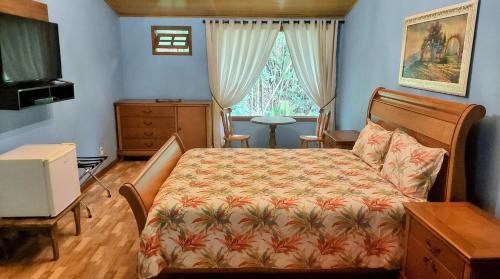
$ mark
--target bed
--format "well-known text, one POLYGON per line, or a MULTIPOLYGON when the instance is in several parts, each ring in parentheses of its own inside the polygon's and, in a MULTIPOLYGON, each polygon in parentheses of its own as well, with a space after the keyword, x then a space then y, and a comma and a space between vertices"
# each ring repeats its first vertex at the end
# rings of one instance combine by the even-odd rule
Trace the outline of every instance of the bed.
MULTIPOLYGON (((151 278, 159 274, 201 272, 352 272, 371 270, 398 270, 402 258, 404 230, 404 210, 402 204, 409 201, 425 201, 408 197, 398 191, 376 171, 349 151, 337 149, 308 149, 286 150, 254 149, 196 149, 185 152, 181 140, 174 135, 150 160, 134 182, 123 185, 119 191, 128 201, 136 218, 140 235, 140 246, 138 271, 141 278, 151 278)), ((367 117, 390 131, 399 127, 426 146, 444 148, 448 154, 429 196, 429 201, 455 201, 466 200, 465 147, 470 128, 484 116, 485 110, 483 106, 457 103, 378 88, 374 92, 369 105, 367 117)))

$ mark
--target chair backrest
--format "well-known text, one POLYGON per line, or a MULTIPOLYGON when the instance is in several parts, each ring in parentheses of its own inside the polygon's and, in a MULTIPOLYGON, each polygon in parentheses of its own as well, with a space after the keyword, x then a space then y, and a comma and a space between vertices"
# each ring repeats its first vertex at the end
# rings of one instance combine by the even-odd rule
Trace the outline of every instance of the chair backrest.
POLYGON ((314 134, 318 137, 322 137, 324 136, 323 132, 328 128, 330 116, 331 116, 331 111, 327 109, 321 109, 317 121, 316 130, 316 134, 314 134))
POLYGON ((221 110, 221 115, 224 131, 224 136, 227 138, 232 135, 231 115, 232 110, 231 108, 228 108, 221 110))

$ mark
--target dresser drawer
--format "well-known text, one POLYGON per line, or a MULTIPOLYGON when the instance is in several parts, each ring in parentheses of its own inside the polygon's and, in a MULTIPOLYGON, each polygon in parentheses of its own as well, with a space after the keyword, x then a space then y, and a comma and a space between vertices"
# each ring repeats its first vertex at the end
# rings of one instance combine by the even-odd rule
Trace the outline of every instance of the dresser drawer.
POLYGON ((123 105, 118 107, 121 116, 149 117, 175 117, 175 106, 153 106, 131 105, 123 105))
POLYGON ((124 128, 122 131, 122 138, 125 139, 168 139, 174 132, 175 134, 175 127, 170 127, 168 128, 124 128))
POLYGON ((410 228, 410 236, 414 237, 425 250, 430 254, 431 254, 440 262, 452 273, 457 277, 462 278, 465 263, 455 251, 438 238, 424 226, 412 217, 410 228))
POLYGON ((405 277, 409 279, 419 279, 423 278, 430 279, 451 279, 456 278, 453 274, 446 269, 441 263, 432 256, 430 252, 419 243, 411 234, 408 238, 407 249, 408 252, 406 261, 406 265, 404 271, 405 277))
POLYGON ((121 117, 121 124, 123 128, 160 128, 164 129, 171 128, 175 129, 175 117, 121 117))
POLYGON ((168 139, 124 139, 122 142, 122 149, 130 149, 149 150, 156 150, 160 148, 167 140, 168 139))

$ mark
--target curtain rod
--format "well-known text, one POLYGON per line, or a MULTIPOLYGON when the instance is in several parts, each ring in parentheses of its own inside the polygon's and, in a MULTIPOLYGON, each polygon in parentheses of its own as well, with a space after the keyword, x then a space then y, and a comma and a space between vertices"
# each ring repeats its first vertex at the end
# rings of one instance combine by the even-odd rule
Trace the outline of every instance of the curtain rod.
MULTIPOLYGON (((267 20, 261 20, 263 21, 258 21, 266 24, 270 22, 274 24, 283 23, 281 24, 299 23, 302 21, 300 20, 275 20, 271 21, 267 20)), ((257 20, 235 20, 234 22, 237 24, 243 24, 254 23, 254 24, 258 22, 257 20)), ((211 19, 207 21, 215 21, 213 22, 219 23, 221 20, 223 24, 227 24, 231 21, 227 20, 225 20, 211 19)), ((337 21, 342 22, 344 21, 343 17, 342 19, 330 19, 325 22, 328 24, 332 23, 332 21, 337 21)), ((302 20, 304 23, 309 24, 313 22, 315 23, 319 20, 302 20)), ((207 20, 203 20, 204 25, 205 24, 207 20)))

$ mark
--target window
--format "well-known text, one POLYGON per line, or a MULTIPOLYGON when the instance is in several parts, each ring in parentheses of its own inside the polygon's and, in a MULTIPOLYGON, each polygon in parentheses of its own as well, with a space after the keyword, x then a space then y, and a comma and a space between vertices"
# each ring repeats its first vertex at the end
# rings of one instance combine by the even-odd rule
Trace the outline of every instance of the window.
POLYGON ((262 115, 271 116, 317 116, 319 108, 306 94, 302 88, 296 76, 291 59, 284 32, 280 32, 276 40, 269 58, 259 78, 247 96, 238 104, 232 108, 234 116, 258 116, 262 115))
POLYGON ((153 55, 192 55, 192 51, 191 26, 151 26, 152 38, 152 47, 153 55))

